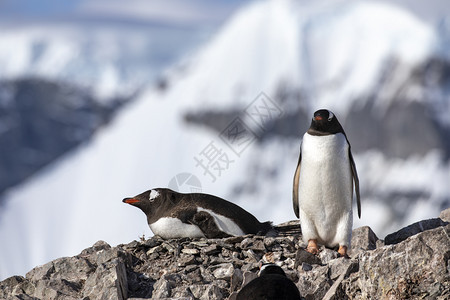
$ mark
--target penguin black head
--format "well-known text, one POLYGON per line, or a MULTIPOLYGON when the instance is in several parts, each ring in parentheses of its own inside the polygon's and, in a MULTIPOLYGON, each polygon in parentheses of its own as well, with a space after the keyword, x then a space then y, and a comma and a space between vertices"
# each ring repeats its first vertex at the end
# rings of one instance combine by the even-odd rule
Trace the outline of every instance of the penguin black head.
POLYGON ((310 128, 308 129, 308 133, 312 135, 327 135, 339 133, 344 133, 343 129, 336 116, 330 111, 325 109, 322 109, 315 112, 312 120, 310 128))
POLYGON ((277 265, 272 263, 267 263, 269 264, 263 264, 260 269, 259 274, 259 276, 263 276, 267 275, 272 274, 280 275, 286 277, 286 275, 282 268, 277 265))
POLYGON ((130 198, 126 198, 121 201, 123 202, 139 208, 146 214, 148 219, 157 214, 158 214, 158 211, 162 210, 173 202, 175 192, 169 189, 160 188, 156 188, 144 192, 136 196, 130 198))
POLYGON ((301 299, 300 292, 296 286, 286 275, 282 268, 272 263, 270 264, 266 264, 261 267, 259 277, 251 281, 240 290, 236 298, 238 300, 254 300, 258 299, 279 300, 297 300, 301 299))

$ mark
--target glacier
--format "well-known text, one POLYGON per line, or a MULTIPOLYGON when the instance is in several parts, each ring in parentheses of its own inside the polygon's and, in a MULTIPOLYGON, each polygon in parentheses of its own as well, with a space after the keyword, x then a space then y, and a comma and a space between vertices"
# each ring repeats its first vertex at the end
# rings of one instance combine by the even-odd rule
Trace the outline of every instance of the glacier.
MULTIPOLYGON (((393 56, 408 71, 425 62, 439 51, 439 38, 432 27, 397 6, 368 1, 338 1, 309 4, 287 1, 268 1, 250 3, 237 12, 212 39, 193 55, 182 69, 176 68, 167 71, 168 85, 166 89, 148 87, 137 100, 122 109, 110 125, 99 130, 92 140, 57 161, 23 184, 9 190, 0 215, 0 279, 15 274, 22 275, 33 267, 60 256, 72 256, 101 239, 113 245, 152 235, 142 212, 122 204, 121 199, 138 194, 153 187, 167 187, 179 174, 187 173, 198 179, 197 189, 230 200, 252 213, 261 221, 272 220, 275 224, 296 218, 291 208, 292 179, 296 166, 302 130, 294 128, 297 137, 274 136, 260 139, 272 127, 260 127, 246 112, 264 98, 278 108, 282 119, 297 109, 306 116, 301 121, 307 128, 312 112, 324 106, 334 111, 345 127, 372 100, 377 114, 382 115, 392 106, 392 97, 377 96, 376 100, 368 95, 378 88, 380 76, 393 56), (222 135, 234 120, 249 129, 248 146, 236 152, 222 135), (230 118, 225 120, 224 126, 215 129, 203 122, 195 123, 186 121, 186 113, 230 111, 230 118), (220 155, 226 155, 228 163, 222 171, 211 169, 214 178, 196 161, 212 144, 220 155), (280 93, 287 89, 306 97, 289 96, 282 102, 280 93)), ((362 219, 354 219, 354 227, 368 225, 381 237, 413 221, 434 217, 449 200, 450 165, 442 149, 426 149, 425 153, 401 157, 389 156, 379 149, 358 149, 353 147, 361 184, 362 219), (410 190, 419 191, 412 202, 407 199, 410 190), (393 199, 393 192, 401 193, 393 199), (399 218, 401 211, 407 214, 399 218)), ((437 112, 441 117, 449 114, 448 103, 437 112)), ((423 102, 423 97, 409 97, 403 102, 423 102)), ((434 107, 443 102, 437 104, 432 100, 422 104, 434 107)))

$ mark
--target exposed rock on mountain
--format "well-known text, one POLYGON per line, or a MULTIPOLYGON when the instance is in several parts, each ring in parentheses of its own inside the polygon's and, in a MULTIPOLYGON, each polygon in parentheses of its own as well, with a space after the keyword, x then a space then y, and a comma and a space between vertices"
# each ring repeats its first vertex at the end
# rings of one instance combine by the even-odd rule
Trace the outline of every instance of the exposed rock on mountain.
POLYGON ((87 141, 92 134, 101 126, 109 121, 116 110, 126 99, 117 98, 102 102, 98 101, 87 91, 70 84, 58 83, 35 78, 27 78, 0 82, 0 163, 2 167, 0 171, 0 194, 7 188, 22 181, 44 166, 81 143, 87 141))
POLYGON ((255 278, 260 260, 274 261, 282 267, 288 277, 295 283, 304 299, 420 299, 424 298, 447 299, 450 295, 450 225, 445 219, 450 213, 449 208, 441 214, 442 219, 420 221, 422 230, 413 231, 406 228, 392 235, 397 242, 387 246, 367 227, 356 228, 353 232, 351 259, 339 258, 336 251, 322 247, 320 254, 315 256, 303 250, 305 246, 299 234, 280 234, 276 236, 244 236, 219 239, 188 239, 166 240, 156 237, 113 247, 102 241, 84 250, 78 256, 57 259, 28 272, 26 277, 14 276, 0 282, 0 298, 5 299, 203 299, 233 299, 242 286, 255 278))

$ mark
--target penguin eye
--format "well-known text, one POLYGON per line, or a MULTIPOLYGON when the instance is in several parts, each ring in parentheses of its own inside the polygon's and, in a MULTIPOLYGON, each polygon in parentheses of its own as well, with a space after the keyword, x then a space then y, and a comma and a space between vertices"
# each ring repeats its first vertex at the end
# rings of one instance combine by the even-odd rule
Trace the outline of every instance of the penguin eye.
POLYGON ((328 111, 329 113, 328 121, 331 121, 333 119, 334 115, 331 111, 328 111))
POLYGON ((151 190, 149 196, 149 201, 152 202, 158 197, 159 197, 159 192, 155 190, 151 190))

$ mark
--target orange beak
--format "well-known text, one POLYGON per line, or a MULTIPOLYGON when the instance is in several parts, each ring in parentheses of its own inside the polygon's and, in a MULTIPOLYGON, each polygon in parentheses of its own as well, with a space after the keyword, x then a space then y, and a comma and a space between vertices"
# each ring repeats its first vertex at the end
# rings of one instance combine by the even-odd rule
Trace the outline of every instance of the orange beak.
POLYGON ((126 203, 131 204, 140 202, 141 201, 133 198, 126 198, 122 200, 124 201, 122 202, 126 203))

